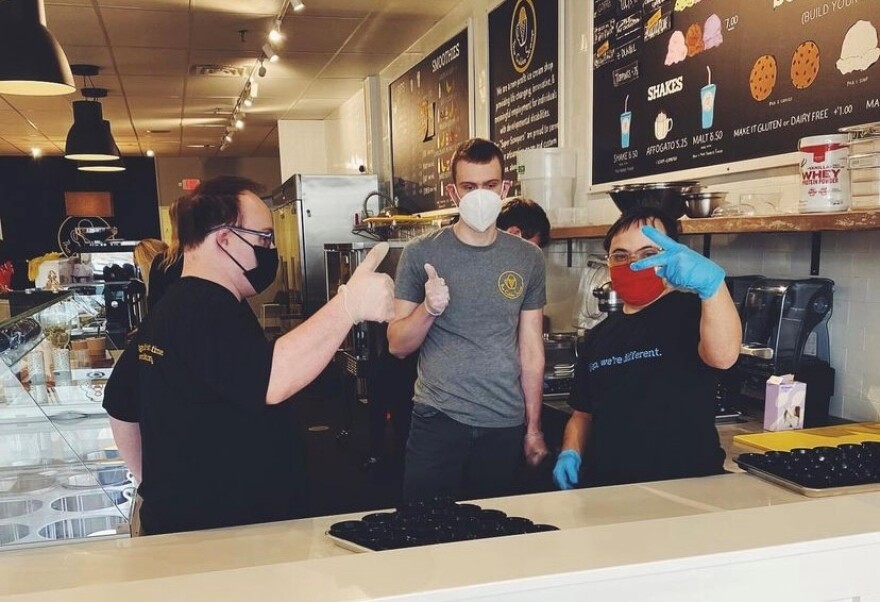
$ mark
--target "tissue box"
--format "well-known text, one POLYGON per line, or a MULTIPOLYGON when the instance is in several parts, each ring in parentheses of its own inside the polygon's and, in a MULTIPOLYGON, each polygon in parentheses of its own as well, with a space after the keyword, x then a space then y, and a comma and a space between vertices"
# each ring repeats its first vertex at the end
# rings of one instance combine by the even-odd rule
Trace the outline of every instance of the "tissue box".
POLYGON ((795 430, 803 428, 806 396, 806 383, 795 381, 792 374, 779 376, 772 376, 767 380, 765 392, 764 429, 770 431, 795 430))

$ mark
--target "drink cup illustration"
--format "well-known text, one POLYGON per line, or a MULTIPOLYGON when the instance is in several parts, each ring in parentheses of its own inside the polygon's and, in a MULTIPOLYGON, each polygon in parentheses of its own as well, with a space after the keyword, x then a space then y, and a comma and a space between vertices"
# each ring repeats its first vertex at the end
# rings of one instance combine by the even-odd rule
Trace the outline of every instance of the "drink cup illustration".
POLYGON ((673 125, 673 121, 664 111, 660 111, 655 120, 654 128, 656 140, 664 140, 672 129, 673 125))
POLYGON ((629 148, 630 144, 630 132, 632 113, 628 111, 621 114, 620 118, 621 134, 621 148, 629 148))
POLYGON ((704 130, 712 127, 714 119, 714 112, 716 92, 716 85, 711 83, 711 70, 707 65, 707 70, 709 74, 709 80, 707 85, 701 88, 701 108, 702 126, 704 130))
POLYGON ((630 134, 632 114, 627 108, 629 95, 626 96, 624 111, 620 116, 621 140, 621 148, 629 148, 630 144, 630 134))

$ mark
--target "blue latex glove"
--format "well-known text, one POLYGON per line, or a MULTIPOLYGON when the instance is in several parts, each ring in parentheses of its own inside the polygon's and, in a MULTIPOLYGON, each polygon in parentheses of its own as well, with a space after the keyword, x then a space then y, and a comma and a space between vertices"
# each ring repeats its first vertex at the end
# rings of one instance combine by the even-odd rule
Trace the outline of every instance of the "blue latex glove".
POLYGON ((675 288, 692 290, 696 292, 702 300, 708 299, 716 293, 724 280, 725 274, 722 268, 709 259, 672 239, 650 226, 643 226, 640 231, 662 249, 660 254, 637 261, 630 265, 631 269, 636 270, 658 267, 657 273, 675 288))
POLYGON ((578 484, 578 476, 581 463, 581 457, 579 453, 574 450, 569 449, 560 453, 553 471, 554 482, 560 489, 565 490, 571 489, 578 484))

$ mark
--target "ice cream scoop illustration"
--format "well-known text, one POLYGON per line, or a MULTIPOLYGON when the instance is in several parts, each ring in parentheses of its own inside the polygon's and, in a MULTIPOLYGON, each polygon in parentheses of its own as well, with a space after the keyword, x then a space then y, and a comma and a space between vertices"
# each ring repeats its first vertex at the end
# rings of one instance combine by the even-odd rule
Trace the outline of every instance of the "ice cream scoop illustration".
POLYGON ((878 48, 878 32, 871 22, 864 20, 858 20, 847 32, 842 45, 841 55, 836 65, 841 74, 845 75, 854 71, 864 71, 880 59, 880 48, 878 48))
POLYGON ((684 34, 680 31, 676 30, 669 39, 667 55, 665 61, 665 65, 668 66, 684 61, 688 55, 688 48, 684 34))
POLYGON ((676 0, 674 8, 675 12, 680 12, 692 7, 701 1, 699 0, 676 0))
POLYGON ((717 14, 712 14, 706 21, 703 28, 703 41, 704 49, 707 50, 720 46, 723 42, 722 26, 721 21, 717 14))

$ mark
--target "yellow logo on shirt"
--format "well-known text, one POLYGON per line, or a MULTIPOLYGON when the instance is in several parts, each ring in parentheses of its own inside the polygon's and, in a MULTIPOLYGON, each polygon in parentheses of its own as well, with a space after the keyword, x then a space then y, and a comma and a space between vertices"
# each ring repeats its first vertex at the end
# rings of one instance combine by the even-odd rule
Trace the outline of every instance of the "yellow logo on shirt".
POLYGON ((148 344, 138 344, 139 360, 146 363, 153 364, 156 358, 164 357, 165 352, 164 350, 154 345, 148 344))
POLYGON ((524 289, 524 281, 521 275, 513 271, 505 271, 499 276, 498 285, 499 290, 503 296, 509 299, 516 299, 522 296, 524 289))

